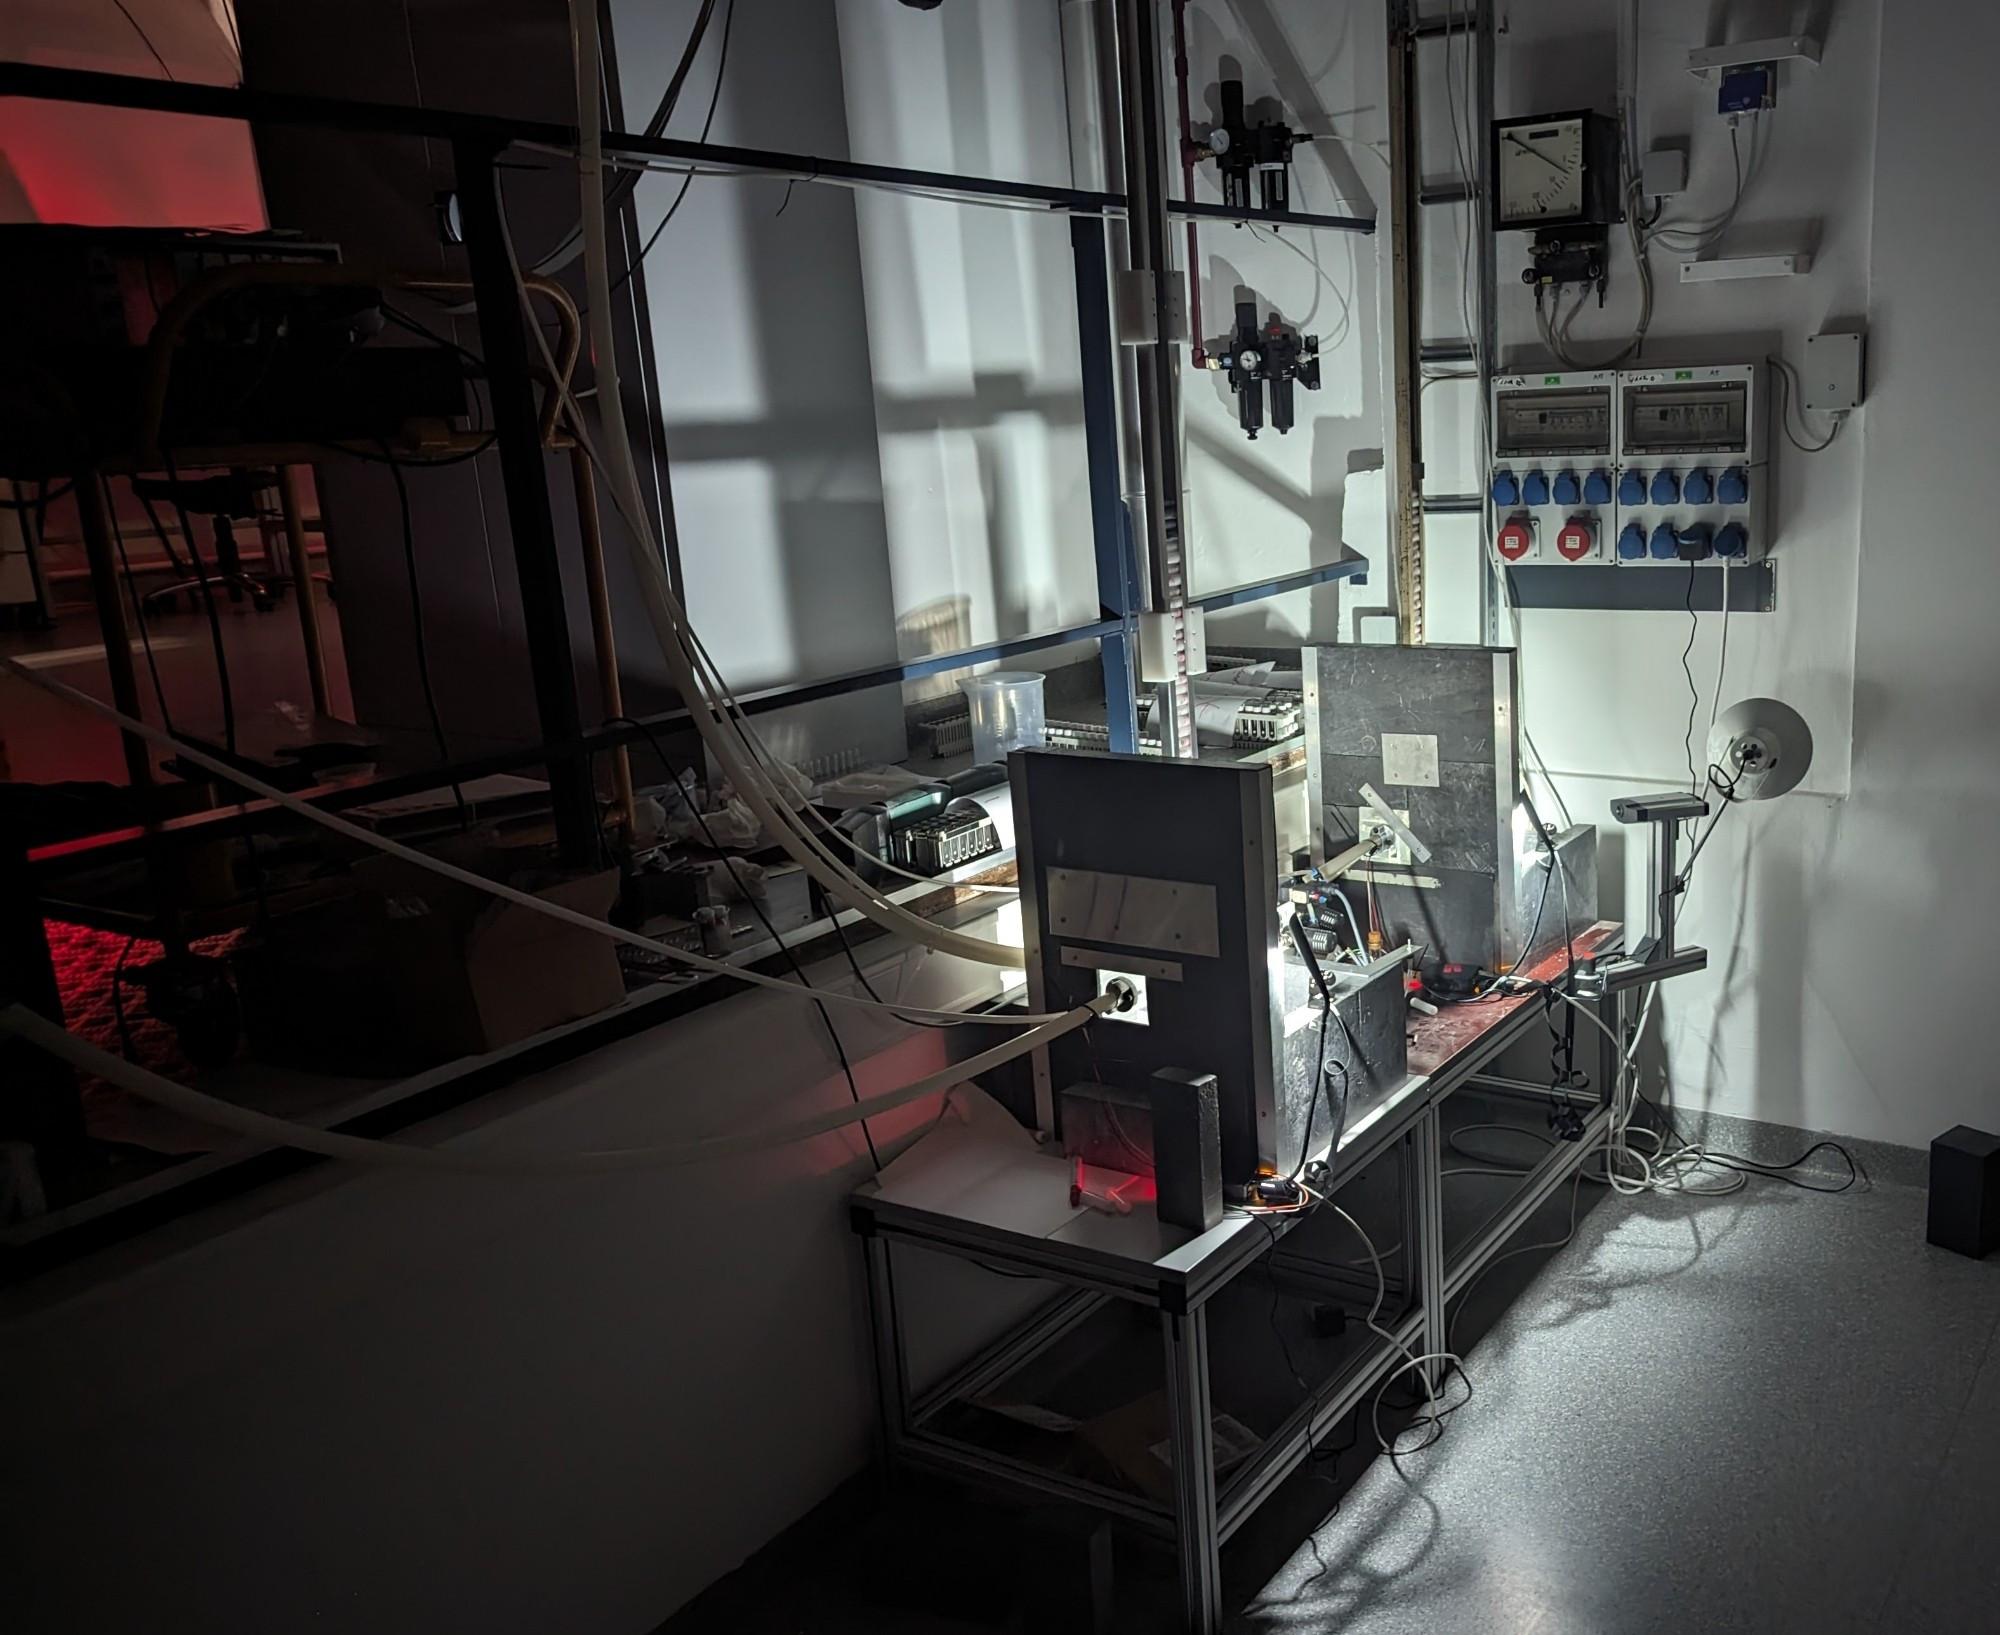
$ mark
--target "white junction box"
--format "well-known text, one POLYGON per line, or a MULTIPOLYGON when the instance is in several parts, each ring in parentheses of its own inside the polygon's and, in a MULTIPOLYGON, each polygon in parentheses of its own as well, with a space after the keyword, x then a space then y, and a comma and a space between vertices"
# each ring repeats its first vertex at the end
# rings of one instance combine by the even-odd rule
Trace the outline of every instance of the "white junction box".
POLYGON ((1825 333, 1807 338, 1805 349, 1805 365, 1802 371, 1804 409, 1810 412, 1824 414, 1851 412, 1862 404, 1864 392, 1864 337, 1859 333, 1825 333))
POLYGON ((1628 369, 1619 372, 1616 560, 1624 567, 1655 567, 1707 562, 1739 563, 1764 557, 1768 548, 1766 498, 1770 483, 1767 440, 1766 372, 1763 364, 1628 369))
POLYGON ((1501 377, 1493 381, 1491 498, 1496 552, 1508 563, 1600 563, 1608 561, 1615 499, 1615 404, 1617 377, 1614 371, 1569 372, 1501 377))

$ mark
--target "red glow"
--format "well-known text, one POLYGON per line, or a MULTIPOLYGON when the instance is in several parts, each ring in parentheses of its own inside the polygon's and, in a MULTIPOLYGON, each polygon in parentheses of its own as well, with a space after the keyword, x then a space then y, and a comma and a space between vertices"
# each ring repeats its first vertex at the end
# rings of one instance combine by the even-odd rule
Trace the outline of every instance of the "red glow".
POLYGON ((111 109, 24 99, 0 99, 0 152, 36 221, 87 225, 256 230, 268 225, 250 130, 240 122, 136 110, 111 109))

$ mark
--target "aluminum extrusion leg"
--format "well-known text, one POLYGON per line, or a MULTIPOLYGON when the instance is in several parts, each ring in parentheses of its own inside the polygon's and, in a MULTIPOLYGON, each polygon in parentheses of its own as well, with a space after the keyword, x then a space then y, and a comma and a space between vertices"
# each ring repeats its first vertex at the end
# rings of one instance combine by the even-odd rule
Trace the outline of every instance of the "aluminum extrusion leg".
MULTIPOLYGON (((1445 1284, 1441 1122, 1437 1106, 1428 1107, 1412 1132, 1417 1184, 1417 1263, 1424 1322, 1423 1354, 1430 1359, 1440 1358, 1449 1348, 1445 1284)), ((1434 1390, 1442 1384, 1444 1364, 1432 1359, 1421 1368, 1434 1390)))
POLYGON ((881 1471, 885 1479, 893 1477, 897 1456, 908 1426, 909 1390, 903 1337, 896 1305, 889 1241, 879 1233, 869 1232, 863 1239, 872 1345, 878 1403, 878 1451, 881 1471))
POLYGON ((319 716, 331 715, 331 700, 322 634, 318 620, 316 589, 312 574, 296 471, 292 465, 280 465, 277 475, 283 526, 309 684, 315 711, 319 716))
POLYGON ((1199 1308, 1187 1314, 1162 1313, 1174 1482, 1176 1535, 1186 1635, 1215 1635, 1222 1627, 1219 1557, 1220 1541, 1211 1423, 1206 1313, 1199 1308))

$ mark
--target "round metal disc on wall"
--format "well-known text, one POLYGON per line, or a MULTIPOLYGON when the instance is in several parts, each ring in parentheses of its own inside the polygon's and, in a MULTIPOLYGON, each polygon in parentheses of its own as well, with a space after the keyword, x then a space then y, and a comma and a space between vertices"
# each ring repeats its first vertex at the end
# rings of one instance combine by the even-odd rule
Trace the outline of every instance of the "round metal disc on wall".
POLYGON ((1803 718, 1789 705, 1771 698, 1750 698, 1734 704, 1717 719, 1707 739, 1707 760, 1733 782, 1732 798, 1750 800, 1774 799, 1796 788, 1810 768, 1813 749, 1812 732, 1803 718))

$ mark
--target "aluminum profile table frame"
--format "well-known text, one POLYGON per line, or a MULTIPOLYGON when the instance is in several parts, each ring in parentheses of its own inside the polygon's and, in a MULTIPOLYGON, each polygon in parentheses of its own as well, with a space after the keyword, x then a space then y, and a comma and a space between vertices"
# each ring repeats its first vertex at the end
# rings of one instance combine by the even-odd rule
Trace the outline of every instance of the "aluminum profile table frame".
MULTIPOLYGON (((1225 1482, 1213 1469, 1207 1307, 1213 1298, 1274 1247, 1270 1234, 1245 1227, 1192 1263, 1143 1262, 1089 1247, 1040 1238, 877 1197, 866 1187, 851 1199, 851 1222, 863 1245, 884 1461, 927 1469, 1027 1496, 1082 1504, 1176 1548, 1186 1631, 1204 1635, 1222 1628, 1219 1550, 1319 1442, 1410 1353, 1433 1358, 1448 1350, 1448 1309, 1523 1225, 1600 1148, 1608 1131, 1617 1060, 1610 1038, 1597 1030, 1597 1097, 1578 1140, 1558 1143, 1498 1212, 1453 1253, 1448 1253, 1443 1212, 1443 1105, 1462 1088, 1509 1094, 1509 1081, 1488 1077, 1484 1069, 1543 1022, 1542 1008, 1530 1002, 1514 1006, 1425 1078, 1414 1078, 1341 1146, 1335 1190, 1393 1151, 1403 1165, 1406 1240, 1417 1244, 1416 1303, 1389 1326, 1395 1343, 1379 1340, 1323 1381, 1225 1482), (1112 1299, 1158 1311, 1175 1482, 1172 1504, 1154 1502, 943 1435, 926 1424, 941 1408, 981 1392, 1051 1348, 1112 1299), (897 1242, 1060 1283, 1066 1292, 922 1392, 912 1391, 893 1261, 897 1242)), ((1623 1038, 1630 987, 1596 1000, 1601 1021, 1623 1038)), ((1302 1218, 1260 1217, 1282 1238, 1302 1218)), ((1546 1090, 1522 1088, 1511 1092, 1545 1101, 1546 1090)), ((1426 1370, 1435 1386, 1445 1365, 1431 1361, 1426 1370)))

